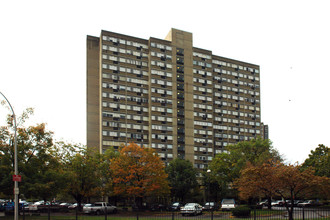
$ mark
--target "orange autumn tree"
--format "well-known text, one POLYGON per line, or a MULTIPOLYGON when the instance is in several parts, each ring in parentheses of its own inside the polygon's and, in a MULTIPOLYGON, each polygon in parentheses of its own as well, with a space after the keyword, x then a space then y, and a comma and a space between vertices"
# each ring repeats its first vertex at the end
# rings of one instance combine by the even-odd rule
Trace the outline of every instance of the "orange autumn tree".
POLYGON ((319 195, 323 195, 325 199, 329 199, 330 185, 330 178, 326 177, 322 177, 314 175, 315 173, 314 169, 309 168, 303 171, 300 164, 289 165, 279 164, 276 168, 276 178, 278 182, 278 187, 276 193, 282 197, 285 201, 289 200, 291 205, 290 206, 285 203, 289 216, 289 220, 293 220, 294 200, 298 198, 310 198, 319 195))
POLYGON ((110 168, 113 172, 114 194, 134 199, 137 206, 141 206, 143 197, 154 196, 164 196, 169 194, 170 190, 168 182, 163 163, 156 153, 152 149, 141 147, 134 143, 130 143, 128 146, 124 146, 119 152, 119 156, 113 159, 110 168))
POLYGON ((268 208, 271 209, 271 198, 276 195, 276 191, 278 187, 278 182, 276 179, 276 174, 274 169, 275 163, 270 161, 261 165, 253 165, 249 162, 246 166, 241 172, 240 177, 234 181, 234 186, 238 189, 240 198, 246 200, 250 198, 267 198, 268 202, 268 208))
POLYGON ((298 198, 307 198, 313 196, 322 194, 327 199, 329 199, 330 185, 329 178, 325 177, 315 176, 313 170, 311 169, 302 170, 300 165, 296 164, 292 165, 287 165, 280 163, 265 163, 261 165, 250 165, 241 171, 240 176, 235 182, 235 186, 239 190, 239 194, 242 199, 253 198, 262 196, 262 195, 266 197, 279 196, 285 201, 289 200, 291 205, 284 203, 289 215, 289 220, 293 220, 294 200, 298 198))

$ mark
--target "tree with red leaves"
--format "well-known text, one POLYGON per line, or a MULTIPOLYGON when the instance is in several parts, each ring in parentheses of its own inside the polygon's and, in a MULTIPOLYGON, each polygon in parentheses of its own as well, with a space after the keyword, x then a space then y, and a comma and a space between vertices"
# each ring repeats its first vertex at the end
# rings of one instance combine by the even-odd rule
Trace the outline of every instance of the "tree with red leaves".
POLYGON ((287 165, 280 163, 265 163, 261 165, 249 165, 241 171, 240 176, 235 182, 235 186, 239 190, 239 194, 242 199, 246 199, 250 197, 255 197, 264 196, 269 198, 273 196, 279 196, 285 201, 290 201, 290 203, 284 203, 289 215, 289 220, 293 220, 294 200, 298 198, 304 198, 322 194, 325 198, 329 199, 330 185, 330 178, 326 177, 322 177, 314 175, 314 170, 308 169, 303 170, 299 164, 287 165))
POLYGON ((149 196, 163 196, 168 194, 170 189, 164 168, 164 164, 158 156, 152 149, 141 147, 134 143, 130 143, 129 145, 122 148, 119 152, 119 156, 112 160, 110 169, 112 170, 114 187, 114 194, 123 196, 134 200, 136 206, 141 207, 143 198, 149 196))

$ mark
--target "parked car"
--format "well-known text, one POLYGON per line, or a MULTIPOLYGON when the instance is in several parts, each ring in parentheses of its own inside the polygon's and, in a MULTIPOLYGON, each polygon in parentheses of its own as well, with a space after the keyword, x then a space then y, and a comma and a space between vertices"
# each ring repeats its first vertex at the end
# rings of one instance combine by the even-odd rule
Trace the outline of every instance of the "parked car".
MULTIPOLYGON (((78 205, 78 203, 75 203, 70 205, 69 204, 68 209, 75 209, 78 205)), ((84 205, 82 204, 81 204, 82 206, 84 205)))
POLYGON ((284 206, 285 202, 284 200, 275 200, 277 201, 272 201, 271 204, 271 206, 280 207, 284 206))
POLYGON ((4 212, 5 210, 5 203, 4 202, 0 202, 0 212, 4 212))
POLYGON ((45 205, 45 201, 43 200, 35 202, 34 201, 34 205, 38 206, 39 205, 45 205))
POLYGON ((294 200, 294 206, 297 207, 299 203, 303 202, 303 200, 294 200))
POLYGON ((86 206, 86 204, 83 208, 83 212, 86 214, 95 214, 99 215, 105 213, 116 213, 117 211, 117 207, 105 202, 95 202, 94 204, 86 206))
POLYGON ((257 209, 261 209, 265 206, 268 206, 268 201, 269 200, 266 199, 262 200, 256 203, 255 208, 257 209))
POLYGON ((166 205, 160 204, 159 204, 155 203, 157 204, 151 204, 149 207, 150 210, 153 211, 166 211, 168 209, 166 205))
POLYGON ((302 202, 301 202, 296 205, 299 207, 306 207, 317 206, 320 204, 318 202, 311 200, 307 200, 302 202))
POLYGON ((197 203, 188 203, 183 207, 182 207, 180 211, 182 215, 182 216, 187 215, 197 215, 202 214, 202 206, 197 203))
POLYGON ((206 202, 203 207, 203 211, 212 211, 210 210, 214 211, 219 209, 219 205, 217 203, 213 202, 206 202))
POLYGON ((29 205, 32 203, 25 201, 22 200, 20 203, 20 206, 22 206, 22 209, 27 210, 29 210, 29 205))
MULTIPOLYGON (((4 203, 3 206, 4 211, 10 211, 8 212, 13 211, 14 211, 15 206, 15 202, 6 202, 8 203, 4 203)), ((26 205, 26 203, 20 202, 19 203, 18 209, 21 210, 23 210, 24 206, 26 205)))
POLYGON ((63 202, 65 203, 60 203, 59 206, 63 208, 67 208, 73 204, 69 203, 63 202))
MULTIPOLYGON (((302 200, 294 200, 293 202, 293 206, 295 207, 299 204, 297 203, 301 203, 304 201, 302 200)), ((283 205, 283 206, 287 206, 290 207, 291 205, 291 200, 286 200, 284 204, 283 205)))
POLYGON ((263 200, 257 203, 258 206, 267 206, 268 202, 268 200, 266 199, 263 200))
POLYGON ((92 207, 94 207, 94 204, 85 204, 87 205, 83 206, 83 213, 86 214, 91 214, 92 212, 92 207))
POLYGON ((81 207, 83 207, 83 213, 87 213, 87 211, 89 208, 90 207, 94 204, 86 203, 88 204, 85 204, 81 207))
POLYGON ((221 203, 221 210, 230 210, 236 208, 236 204, 234 199, 223 199, 221 203))
POLYGON ((174 211, 178 211, 182 208, 181 207, 185 206, 181 203, 179 202, 175 202, 170 206, 170 210, 174 211))

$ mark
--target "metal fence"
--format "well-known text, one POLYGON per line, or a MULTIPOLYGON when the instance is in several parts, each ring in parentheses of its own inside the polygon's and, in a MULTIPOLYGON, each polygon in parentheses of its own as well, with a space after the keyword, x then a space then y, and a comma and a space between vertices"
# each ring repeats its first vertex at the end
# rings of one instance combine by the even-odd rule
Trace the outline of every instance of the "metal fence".
MULTIPOLYGON (((175 220, 206 220, 239 219, 251 220, 264 219, 264 220, 271 219, 273 220, 278 219, 284 220, 289 218, 288 211, 282 207, 275 207, 270 210, 266 209, 252 209, 248 217, 234 217, 231 211, 205 211, 200 215, 188 215, 182 216, 180 212, 162 211, 150 212, 152 211, 118 211, 118 213, 112 214, 88 215, 82 213, 77 210, 73 210, 65 212, 54 211, 50 210, 43 210, 43 212, 38 212, 20 211, 19 220, 36 220, 40 219, 47 220, 103 220, 175 220)), ((306 219, 321 220, 330 219, 330 207, 316 207, 304 208, 294 207, 293 218, 295 220, 308 220, 306 219)), ((0 220, 10 220, 14 219, 13 214, 9 212, 4 215, 0 214, 0 220)))

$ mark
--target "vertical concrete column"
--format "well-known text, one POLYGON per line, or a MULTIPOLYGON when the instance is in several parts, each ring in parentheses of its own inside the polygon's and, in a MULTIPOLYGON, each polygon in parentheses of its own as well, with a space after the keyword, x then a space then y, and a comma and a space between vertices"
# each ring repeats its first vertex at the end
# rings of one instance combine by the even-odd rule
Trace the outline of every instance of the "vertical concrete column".
POLYGON ((102 152, 102 145, 101 122, 100 124, 101 118, 101 107, 100 109, 101 93, 102 87, 100 83, 102 74, 101 72, 100 53, 102 53, 102 49, 100 52, 100 39, 96 37, 87 36, 87 67, 86 65, 87 73, 87 86, 86 84, 87 92, 86 96, 87 98, 87 146, 95 148, 102 152))
MULTIPOLYGON (((185 113, 184 111, 185 117, 185 159, 187 159, 194 163, 194 118, 193 83, 193 44, 192 33, 187 32, 175 29, 172 28, 169 34, 167 35, 166 40, 172 41, 173 49, 179 48, 184 49, 184 97, 185 113)), ((173 64, 176 65, 176 63, 173 64)))

